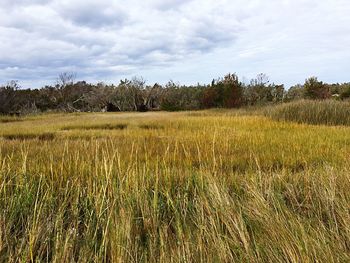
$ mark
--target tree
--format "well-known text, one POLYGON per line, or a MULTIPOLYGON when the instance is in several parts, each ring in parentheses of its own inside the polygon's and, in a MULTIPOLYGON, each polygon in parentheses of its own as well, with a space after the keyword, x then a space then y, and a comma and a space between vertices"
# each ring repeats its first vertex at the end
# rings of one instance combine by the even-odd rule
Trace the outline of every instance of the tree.
POLYGON ((14 113, 21 109, 21 103, 20 98, 17 97, 18 91, 20 89, 20 85, 19 85, 17 80, 10 80, 5 86, 1 87, 0 88, 0 114, 4 114, 14 113))
POLYGON ((287 101, 291 101, 301 99, 304 97, 304 88, 301 84, 297 84, 289 88, 290 89, 286 92, 285 99, 287 101))
POLYGON ((129 84, 129 92, 132 99, 133 106, 133 110, 136 111, 146 111, 145 101, 143 96, 143 92, 145 88, 146 81, 141 77, 133 77, 130 83, 129 84))
POLYGON ((162 110, 171 111, 177 111, 182 109, 181 105, 182 103, 182 96, 179 84, 176 83, 171 80, 165 85, 164 91, 163 95, 162 93, 161 103, 160 105, 162 110))
POLYGON ((63 72, 61 73, 60 73, 57 80, 57 85, 58 83, 59 88, 63 88, 67 86, 68 85, 73 85, 76 78, 76 73, 72 72, 63 72))
POLYGON ((234 108, 239 107, 242 105, 243 101, 243 84, 238 80, 238 76, 235 74, 231 74, 229 73, 224 77, 223 84, 224 91, 223 106, 229 108, 234 108))
POLYGON ((201 100, 204 89, 204 87, 198 84, 195 86, 181 86, 173 81, 169 81, 165 86, 162 93, 161 98, 161 109, 169 111, 188 110, 196 110, 201 108, 201 100))
POLYGON ((262 73, 259 73, 256 78, 251 80, 245 91, 245 98, 248 105, 264 104, 268 102, 272 102, 273 101, 275 97, 273 93, 275 88, 275 84, 269 84, 269 79, 267 75, 262 73))
POLYGON ((119 85, 115 88, 111 97, 110 102, 115 106, 121 111, 142 111, 142 109, 145 109, 144 104, 143 92, 145 89, 145 79, 135 77, 130 80, 126 79, 120 81, 119 85))
POLYGON ((323 81, 318 81, 317 77, 311 77, 307 79, 306 80, 304 86, 304 97, 308 99, 326 99, 330 97, 331 96, 330 92, 329 87, 322 82, 323 81))
POLYGON ((214 88, 213 87, 214 84, 212 82, 212 86, 205 89, 201 98, 201 107, 204 108, 211 108, 216 106, 216 102, 219 95, 217 92, 218 91, 214 88))
POLYGON ((211 84, 211 86, 205 89, 202 95, 201 101, 202 107, 206 108, 215 107, 222 107, 231 108, 240 107, 243 103, 243 92, 244 94, 243 84, 239 80, 237 75, 229 73, 222 78, 214 79, 211 84))
POLYGON ((271 93, 273 98, 273 102, 278 103, 283 102, 285 95, 285 91, 284 86, 283 84, 279 85, 272 84, 271 87, 271 93))
POLYGON ((160 103, 161 97, 163 93, 163 87, 156 83, 152 86, 148 86, 143 90, 142 94, 144 102, 145 107, 149 110, 153 109, 157 109, 160 107, 160 103))

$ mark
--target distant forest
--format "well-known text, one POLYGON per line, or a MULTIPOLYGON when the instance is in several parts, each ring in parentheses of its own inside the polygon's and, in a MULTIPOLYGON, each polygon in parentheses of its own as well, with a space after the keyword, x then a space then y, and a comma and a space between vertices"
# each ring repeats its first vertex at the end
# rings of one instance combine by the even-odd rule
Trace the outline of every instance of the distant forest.
POLYGON ((75 73, 61 73, 56 85, 48 86, 38 89, 25 89, 20 86, 17 81, 12 81, 0 87, 0 114, 6 114, 17 115, 51 111, 76 112, 114 111, 138 111, 161 110, 169 111, 190 110, 195 110, 211 108, 237 108, 245 106, 255 106, 282 103, 300 99, 314 99, 318 100, 329 99, 345 100, 350 98, 350 83, 326 84, 314 77, 307 79, 303 85, 296 85, 286 90, 283 84, 278 85, 270 82, 266 74, 260 74, 248 84, 242 83, 236 74, 228 74, 222 78, 214 79, 211 84, 188 86, 169 81, 166 85, 149 85, 141 78, 137 78, 121 80, 118 85, 108 85, 104 83, 92 84, 82 81, 75 81, 75 73))

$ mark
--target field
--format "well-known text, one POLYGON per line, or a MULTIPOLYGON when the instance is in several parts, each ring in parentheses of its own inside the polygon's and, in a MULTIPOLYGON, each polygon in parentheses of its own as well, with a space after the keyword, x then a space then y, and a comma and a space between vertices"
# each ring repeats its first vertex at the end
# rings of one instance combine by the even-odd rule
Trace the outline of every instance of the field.
POLYGON ((24 117, 0 117, 0 262, 71 262, 75 261, 84 262, 350 262, 350 126, 312 125, 280 121, 242 110, 209 110, 196 112, 102 113, 49 114, 24 117))

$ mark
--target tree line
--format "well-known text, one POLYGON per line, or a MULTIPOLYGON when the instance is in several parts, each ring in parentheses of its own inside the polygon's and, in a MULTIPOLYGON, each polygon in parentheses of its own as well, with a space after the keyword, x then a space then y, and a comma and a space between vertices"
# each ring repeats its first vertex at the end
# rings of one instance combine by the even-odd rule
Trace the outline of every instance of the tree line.
POLYGON ((208 85, 196 85, 188 86, 170 81, 164 85, 156 84, 148 86, 143 78, 122 79, 118 85, 108 85, 104 83, 92 84, 85 81, 75 81, 75 73, 61 73, 58 79, 57 84, 36 89, 23 89, 16 81, 12 81, 0 87, 0 114, 24 114, 51 111, 77 112, 102 111, 138 111, 161 110, 171 111, 188 110, 195 110, 211 108, 237 108, 245 106, 250 106, 280 103, 301 99, 328 99, 332 98, 341 100, 350 99, 350 83, 327 84, 314 77, 307 79, 303 85, 298 84, 286 90, 283 84, 270 83, 269 78, 264 74, 260 74, 247 84, 240 81, 236 74, 228 74, 222 78, 215 79, 208 85))

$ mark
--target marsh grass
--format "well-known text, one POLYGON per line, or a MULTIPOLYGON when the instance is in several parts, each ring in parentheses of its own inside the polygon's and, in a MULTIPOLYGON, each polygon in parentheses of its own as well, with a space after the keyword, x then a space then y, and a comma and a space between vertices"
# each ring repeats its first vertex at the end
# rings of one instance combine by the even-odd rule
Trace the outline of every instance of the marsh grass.
POLYGON ((314 101, 303 100, 295 102, 287 103, 276 106, 270 107, 265 109, 265 115, 277 120, 290 121, 301 123, 305 123, 317 125, 319 124, 330 125, 350 125, 350 103, 332 100, 318 101, 314 101))
POLYGON ((142 115, 123 115, 87 114, 79 116, 66 115, 53 122, 51 116, 42 116, 34 123, 0 124, 0 137, 20 129, 36 130, 38 134, 52 132, 56 134, 55 139, 41 144, 36 140, 0 140, 0 262, 258 262, 350 262, 350 178, 350 127, 313 126, 286 122, 277 122, 261 116, 247 116, 215 111, 189 117, 186 112, 169 115, 165 113, 142 115), (72 125, 89 127, 106 123, 108 118, 112 124, 122 121, 131 126, 121 133, 117 130, 94 129, 62 131, 62 127, 72 125), (155 124, 165 128, 143 130, 138 126, 155 124))

